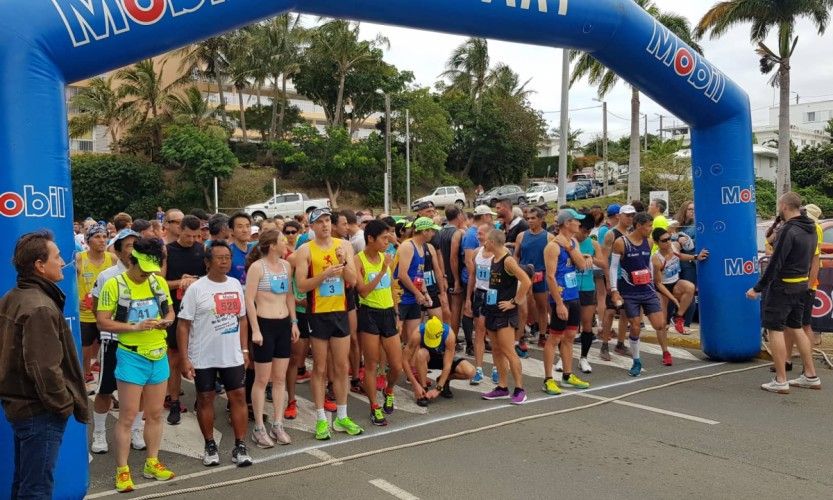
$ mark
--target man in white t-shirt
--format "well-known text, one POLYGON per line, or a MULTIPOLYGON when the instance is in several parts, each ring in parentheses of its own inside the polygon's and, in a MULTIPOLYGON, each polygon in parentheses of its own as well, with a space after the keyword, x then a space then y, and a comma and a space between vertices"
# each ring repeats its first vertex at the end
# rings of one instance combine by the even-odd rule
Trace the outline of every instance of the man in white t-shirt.
POLYGON ((253 461, 248 454, 244 440, 247 429, 247 407, 245 399, 245 371, 250 362, 248 355, 248 332, 243 288, 238 280, 227 275, 231 268, 231 248, 224 241, 215 241, 205 251, 207 274, 188 287, 182 299, 178 320, 177 337, 180 352, 188 354, 181 367, 183 377, 194 381, 197 393, 197 414, 199 425, 205 440, 204 466, 218 465, 220 461, 217 445, 213 438, 215 382, 219 376, 226 390, 230 405, 232 426, 235 437, 235 443, 232 453, 232 461, 241 467, 251 465, 253 461))

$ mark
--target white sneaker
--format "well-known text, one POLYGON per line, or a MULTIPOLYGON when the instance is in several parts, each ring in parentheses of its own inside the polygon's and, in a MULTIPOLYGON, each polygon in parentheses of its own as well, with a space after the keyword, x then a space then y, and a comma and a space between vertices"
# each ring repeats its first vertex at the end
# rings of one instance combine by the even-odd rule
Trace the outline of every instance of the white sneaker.
POLYGON ((143 435, 143 429, 140 428, 136 429, 132 429, 131 434, 131 447, 135 450, 142 450, 146 449, 146 444, 143 435))
POLYGON ((780 394, 789 394, 790 390, 790 385, 786 382, 778 382, 774 379, 769 382, 761 385, 761 389, 767 391, 780 394))
POLYGON ((803 373, 797 378, 788 381, 789 386, 805 388, 819 390, 821 389, 821 383, 819 377, 811 378, 806 377, 803 373))
POLYGON ((105 432, 93 432, 93 438, 91 446, 90 451, 95 454, 103 454, 107 453, 109 449, 107 441, 105 432))
POLYGON ((592 373, 592 368, 590 364, 586 358, 580 358, 579 363, 580 370, 584 373, 592 373))
POLYGON ((555 370, 558 372, 563 372, 563 365, 562 360, 560 357, 555 366, 555 370))

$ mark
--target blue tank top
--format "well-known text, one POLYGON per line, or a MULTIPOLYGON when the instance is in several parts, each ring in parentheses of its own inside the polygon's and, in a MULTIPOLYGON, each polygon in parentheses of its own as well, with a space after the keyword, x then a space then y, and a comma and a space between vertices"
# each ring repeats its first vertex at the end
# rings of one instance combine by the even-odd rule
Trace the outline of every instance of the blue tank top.
POLYGON ((524 234, 521 244, 521 258, 520 265, 533 264, 535 272, 545 271, 544 250, 548 242, 548 233, 542 230, 537 235, 528 230, 524 234))
MULTIPOLYGON (((413 281, 417 278, 423 279, 424 265, 425 261, 424 256, 419 254, 416 246, 412 241, 408 242, 413 246, 414 252, 407 273, 410 279, 413 281)), ((413 304, 417 303, 414 295, 407 287, 402 286, 403 293, 400 302, 402 304, 413 304)))
MULTIPOLYGON (((578 279, 576 267, 571 258, 567 250, 561 246, 558 258, 558 262, 556 272, 556 282, 561 290, 562 299, 565 301, 577 300, 579 296, 578 279)), ((573 240, 571 242, 571 248, 575 248, 573 240)), ((550 295, 549 299, 551 303, 555 303, 550 295)))
MULTIPOLYGON (((578 271, 579 290, 583 292, 591 291, 595 291, 595 285, 594 272, 592 267, 584 271, 578 271)), ((593 240, 589 237, 579 243, 579 250, 582 255, 586 255, 595 256, 595 248, 593 244, 593 240)))
POLYGON ((228 276, 232 277, 240 281, 241 285, 245 286, 246 280, 246 261, 248 254, 254 245, 253 243, 248 243, 246 251, 241 250, 235 243, 230 243, 232 262, 230 271, 228 272, 228 276))
POLYGON ((624 252, 620 260, 621 273, 618 282, 618 290, 622 296, 640 297, 649 296, 656 293, 651 270, 651 248, 646 237, 640 245, 634 245, 627 236, 623 236, 624 252))
POLYGON ((420 341, 421 347, 427 350, 432 354, 440 355, 444 354, 446 342, 448 337, 450 333, 450 326, 444 323, 443 328, 442 336, 440 344, 435 348, 430 348, 426 346, 424 341, 425 333, 425 324, 420 324, 419 329, 420 337, 420 341))

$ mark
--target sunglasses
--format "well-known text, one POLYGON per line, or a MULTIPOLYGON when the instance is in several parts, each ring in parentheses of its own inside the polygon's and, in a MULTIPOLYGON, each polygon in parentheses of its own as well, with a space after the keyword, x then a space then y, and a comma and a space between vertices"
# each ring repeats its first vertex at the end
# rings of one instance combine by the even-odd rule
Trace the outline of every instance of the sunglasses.
POLYGON ((659 242, 664 243, 671 241, 671 238, 662 238, 658 240, 659 242))
POLYGON ((284 234, 288 236, 291 235, 295 235, 299 232, 295 230, 291 230, 293 231, 284 231, 284 234))
POLYGON ((180 224, 182 221, 182 219, 178 219, 180 220, 171 220, 167 221, 168 223, 173 224, 180 224))

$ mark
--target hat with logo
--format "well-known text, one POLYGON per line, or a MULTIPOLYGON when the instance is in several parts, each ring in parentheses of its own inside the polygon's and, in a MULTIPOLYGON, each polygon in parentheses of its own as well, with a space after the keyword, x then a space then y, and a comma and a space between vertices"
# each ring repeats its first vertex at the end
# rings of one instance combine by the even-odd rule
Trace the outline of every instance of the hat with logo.
POLYGON ((485 205, 478 205, 474 210, 474 215, 477 216, 488 215, 497 216, 497 213, 492 210, 489 206, 485 205))
POLYGON ((815 222, 818 222, 820 217, 822 216, 822 210, 817 205, 813 204, 809 204, 804 207, 807 215, 810 218, 815 222))
POLYGON ((626 215, 631 214, 635 214, 636 210, 634 206, 629 204, 622 206, 619 211, 620 214, 624 214, 626 215))
POLYGON ((313 223, 317 222, 320 218, 324 216, 331 217, 332 213, 329 208, 317 208, 311 212, 309 216, 309 223, 313 223))
POLYGON ((89 227, 85 234, 85 241, 88 242, 94 237, 99 234, 103 234, 107 237, 107 230, 105 226, 100 225, 96 224, 89 227))
POLYGON ((139 267, 143 272, 150 273, 154 273, 162 271, 158 260, 153 256, 141 253, 134 249, 131 254, 137 261, 139 267))
POLYGON ((570 208, 559 210, 557 218, 557 224, 562 225, 572 220, 581 220, 585 219, 586 215, 581 214, 570 208))
POLYGON ((423 342, 425 346, 431 349, 437 348, 442 343, 442 334, 444 329, 444 325, 440 319, 433 315, 425 324, 423 342))
POLYGON ((413 223, 413 227, 415 232, 419 232, 427 230, 440 230, 441 228, 435 224, 434 224, 433 220, 427 217, 418 217, 413 223))
POLYGON ((606 212, 608 217, 611 217, 619 214, 620 212, 621 206, 618 204, 612 204, 607 207, 607 208, 606 212))

